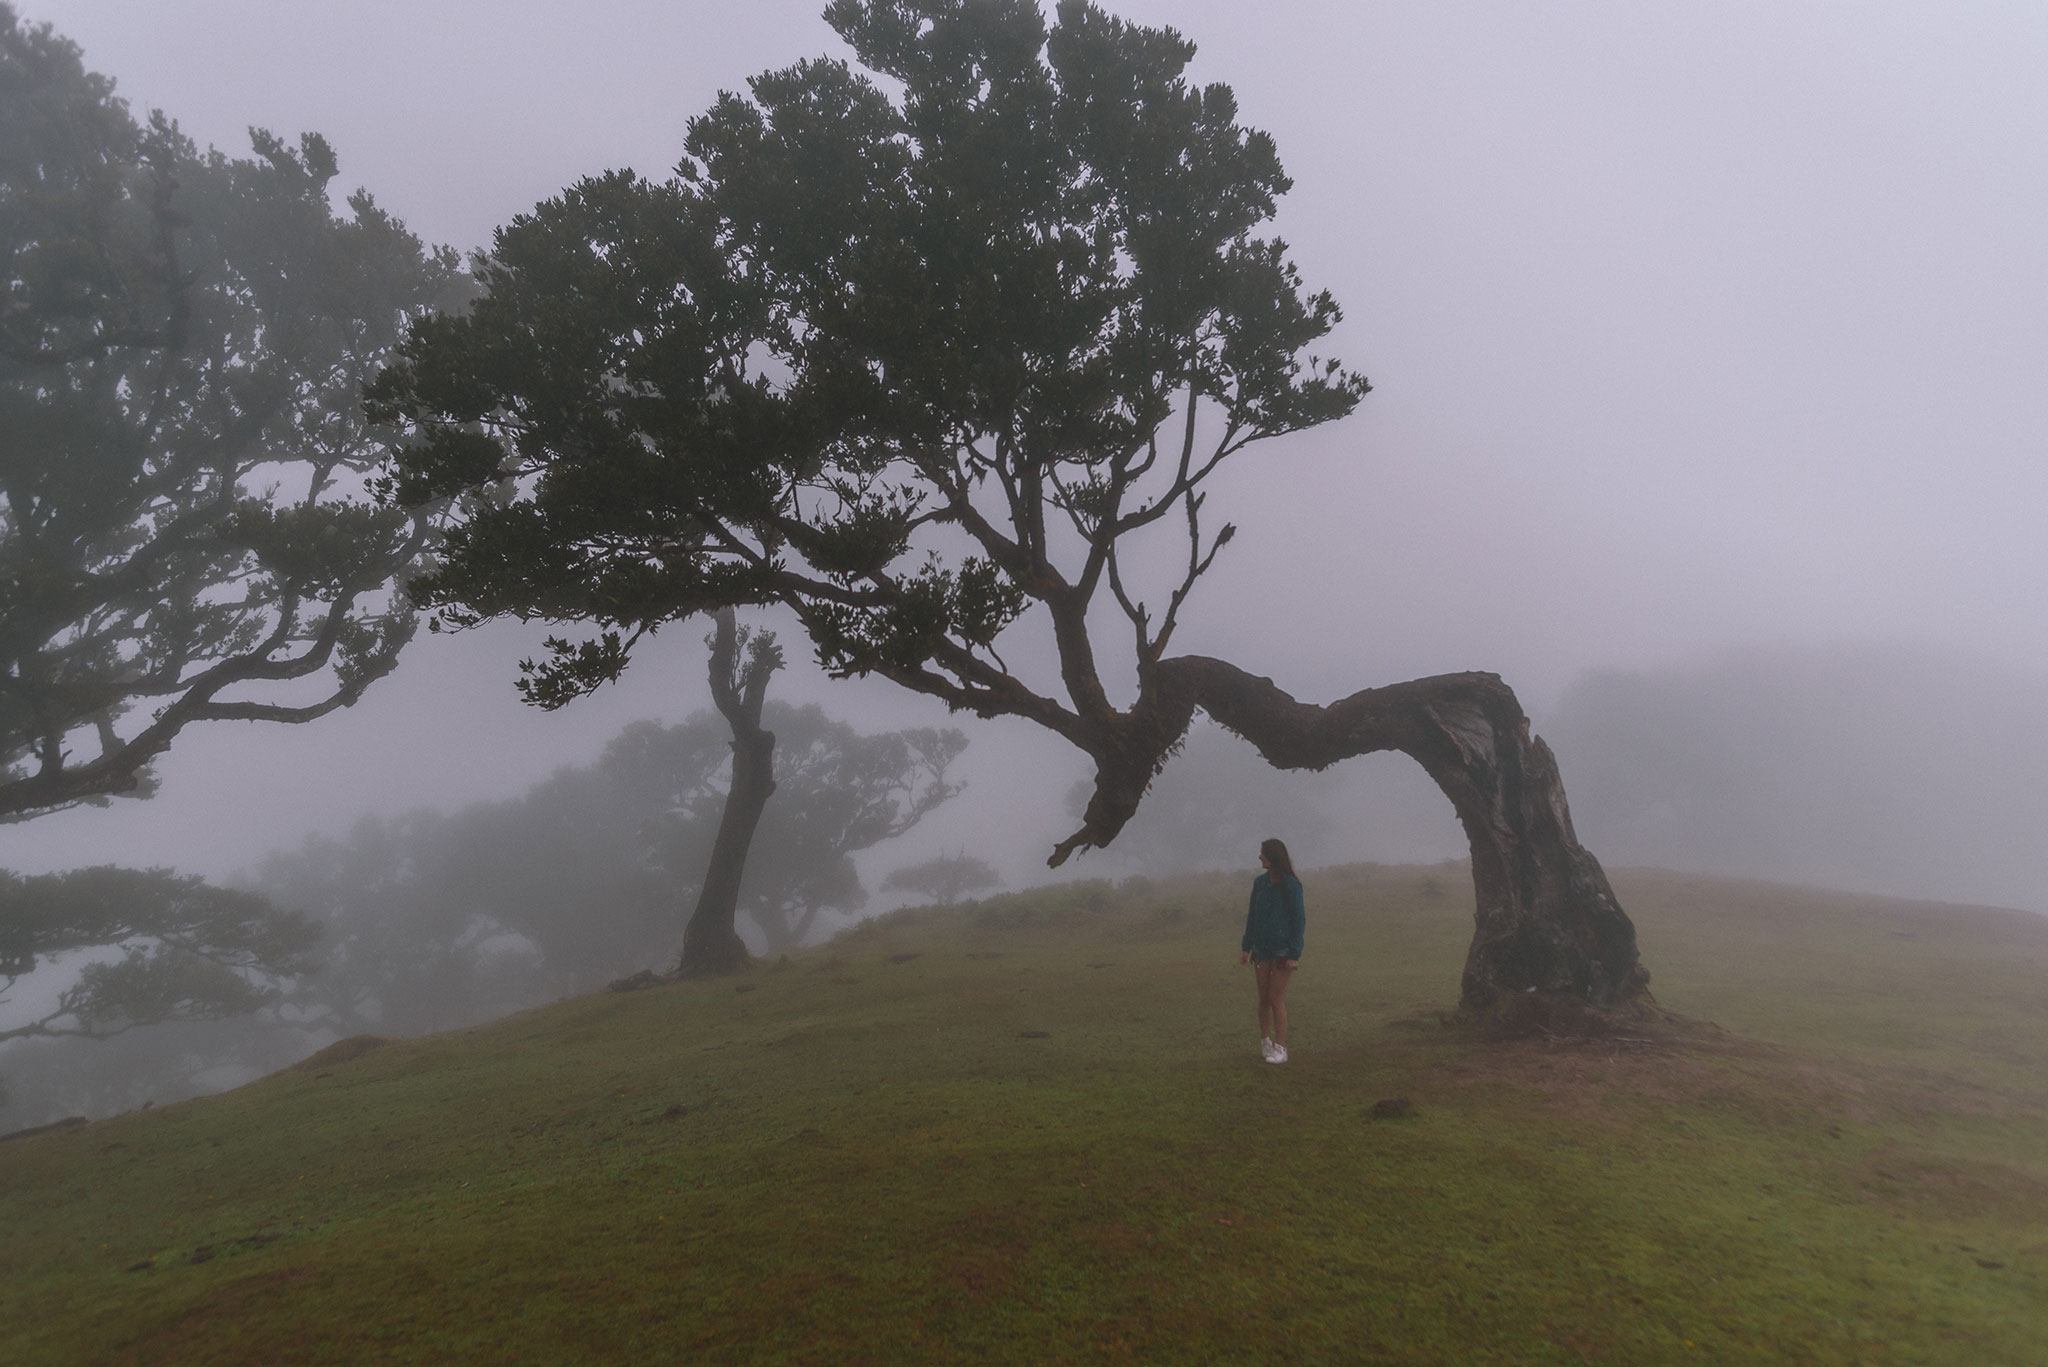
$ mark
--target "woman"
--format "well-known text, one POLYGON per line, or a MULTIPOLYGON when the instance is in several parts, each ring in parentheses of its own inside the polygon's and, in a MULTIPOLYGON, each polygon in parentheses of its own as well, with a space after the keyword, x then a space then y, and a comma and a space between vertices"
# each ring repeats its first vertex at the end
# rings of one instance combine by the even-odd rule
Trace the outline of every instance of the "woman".
POLYGON ((1251 962, 1255 969, 1263 1055, 1267 1062, 1277 1064, 1287 1062, 1287 1019, 1284 1002, 1286 989, 1303 951, 1305 913, 1302 886, 1296 878, 1286 846, 1278 839, 1265 839, 1259 850, 1263 872, 1253 883, 1239 963, 1251 962))

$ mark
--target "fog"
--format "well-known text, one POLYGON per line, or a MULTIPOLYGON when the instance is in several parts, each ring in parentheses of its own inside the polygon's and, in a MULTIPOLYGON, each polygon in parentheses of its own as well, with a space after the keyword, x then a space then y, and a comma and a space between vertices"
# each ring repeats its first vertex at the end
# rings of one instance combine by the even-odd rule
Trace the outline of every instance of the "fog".
MULTIPOLYGON (((1214 491, 1242 532, 1185 612, 1178 650, 1221 655, 1315 701, 1420 674, 1483 668, 1504 675, 1557 746, 1585 840, 1601 857, 2045 908, 2038 858, 2016 834, 2048 825, 2036 779, 2044 736, 1952 701, 2024 697, 2046 676, 2048 343, 2048 10, 2028 3, 1268 3, 1149 3, 1112 6, 1129 19, 1176 25, 1201 46, 1196 75, 1235 87, 1245 122, 1272 131, 1296 184, 1280 220, 1309 284, 1331 289, 1348 312, 1331 348, 1375 383, 1356 417, 1241 458, 1214 491), (1701 754, 1740 755, 1718 771, 1781 798, 1770 839, 1657 824, 1625 796, 1701 754), (1663 686, 1649 737, 1621 725, 1616 677, 1663 686), (1799 742, 1861 688, 1882 723, 1799 742), (1920 779, 1959 740, 2009 760, 1920 779), (1847 789, 1866 802, 1817 809, 1811 794, 1847 789), (1760 739, 1790 717, 1794 742, 1760 739)), ((757 70, 837 47, 813 0, 713 7, 654 3, 272 3, 21 0, 24 19, 51 21, 140 108, 162 106, 198 140, 241 152, 247 125, 324 132, 340 154, 342 186, 364 185, 426 238, 464 248, 578 176, 625 164, 659 176, 677 157, 685 119, 757 70)), ((0 828, 0 865, 29 872, 107 861, 226 876, 313 832, 343 832, 360 816, 509 796, 563 764, 588 761, 627 720, 676 720, 707 703, 700 627, 686 623, 645 654, 617 687, 551 715, 520 705, 510 681, 541 633, 510 626, 420 642, 355 708, 306 727, 215 725, 188 729, 162 764, 160 795, 0 828)), ((1026 725, 968 720, 967 791, 890 857, 967 847, 1022 882, 1072 824, 1065 794, 1086 767, 1026 725)), ((1314 845, 1321 858, 1441 858, 1460 849, 1447 804, 1396 758, 1377 756, 1311 788, 1335 814, 1314 845)), ((943 709, 880 683, 825 680, 799 645, 773 692, 872 728, 944 724, 943 709)), ((1109 850, 1064 872, 1121 872, 1130 859, 1109 850)), ((1263 783, 1243 753, 1219 783, 1263 783)))
POLYGON ((1578 828, 1607 861, 1812 883, 1851 890, 2048 909, 2048 805, 2036 788, 2040 758, 2048 752, 2048 720, 2038 708, 2048 677, 1899 647, 1817 648, 1781 645, 1732 652, 1678 669, 1591 674, 1569 690, 1552 715, 1549 737, 1566 756, 1578 828))

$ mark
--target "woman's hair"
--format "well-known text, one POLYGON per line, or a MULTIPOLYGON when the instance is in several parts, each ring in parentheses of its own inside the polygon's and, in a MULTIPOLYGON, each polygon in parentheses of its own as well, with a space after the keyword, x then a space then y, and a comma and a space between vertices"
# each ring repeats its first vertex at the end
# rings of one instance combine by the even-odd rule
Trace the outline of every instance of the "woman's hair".
POLYGON ((1260 845, 1260 854, 1269 864, 1271 880, 1277 884, 1295 875, 1290 856, 1285 844, 1277 838, 1268 838, 1260 845))

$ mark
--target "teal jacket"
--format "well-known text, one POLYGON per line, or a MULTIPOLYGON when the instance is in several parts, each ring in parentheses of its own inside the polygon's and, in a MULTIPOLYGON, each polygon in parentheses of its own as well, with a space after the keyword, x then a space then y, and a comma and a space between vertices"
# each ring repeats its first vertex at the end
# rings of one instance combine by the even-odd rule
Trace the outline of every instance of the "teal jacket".
POLYGON ((1253 883, 1241 949, 1259 956, 1298 959, 1302 956, 1305 930, 1305 910, 1302 885, 1295 877, 1288 875, 1280 886, 1275 886, 1268 875, 1261 873, 1253 883))

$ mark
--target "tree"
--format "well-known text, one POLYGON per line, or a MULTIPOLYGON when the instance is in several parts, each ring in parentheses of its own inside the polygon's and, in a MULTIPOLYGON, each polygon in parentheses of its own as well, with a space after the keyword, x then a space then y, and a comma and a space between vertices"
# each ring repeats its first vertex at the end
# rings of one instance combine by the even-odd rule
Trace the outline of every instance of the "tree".
POLYGON ((775 735, 760 724, 769 677, 783 664, 772 633, 754 634, 739 626, 729 604, 715 612, 715 630, 706 643, 710 647, 709 682, 716 707, 731 729, 731 766, 717 826, 698 889, 696 904, 686 925, 677 971, 689 975, 713 975, 738 970, 751 956, 734 926, 749 850, 765 809, 777 786, 774 774, 775 735))
MULTIPOLYGON (((532 793, 509 803, 479 805, 451 814, 427 810, 358 820, 345 837, 311 836, 294 849, 270 853, 256 868, 253 885, 265 896, 314 920, 325 932, 319 963, 277 1005, 278 1026, 303 1034, 419 1033, 468 1025, 595 985, 622 938, 637 952, 632 932, 646 923, 627 838, 611 841, 604 820, 622 815, 619 803, 532 802, 532 793), (574 948, 554 960, 517 925, 522 916, 566 922, 557 938, 574 948)), ((588 787, 576 787, 574 797, 600 797, 588 787)))
MULTIPOLYGON (((697 902, 727 804, 734 747, 724 716, 706 709, 673 726, 641 721, 623 729, 592 763, 563 767, 515 798, 440 812, 362 818, 344 837, 316 836, 261 861, 253 883, 263 895, 312 919, 325 933, 320 963, 279 1005, 282 1022, 303 1031, 406 1033, 450 1028, 600 986, 674 950, 678 907, 697 902)), ((959 731, 914 730, 865 735, 813 708, 770 702, 757 717, 777 736, 781 775, 753 842, 740 910, 759 924, 772 949, 800 940, 827 912, 856 909, 867 898, 850 856, 902 832, 960 789, 945 773, 966 742, 959 731)))
MULTIPOLYGON (((948 779, 949 768, 968 744, 959 730, 927 728, 864 734, 813 706, 798 707, 769 703, 762 718, 771 724, 777 747, 774 799, 762 813, 738 908, 758 925, 770 953, 802 943, 824 912, 856 912, 868 898, 851 856, 906 833, 965 786, 948 779)), ((655 863, 678 885, 704 879, 715 831, 722 837, 729 775, 716 747, 699 740, 718 719, 703 713, 678 726, 646 732, 642 742, 670 757, 661 767, 662 811, 644 826, 655 863)))
POLYGON ((1206 522, 1208 480, 1226 459, 1349 413, 1369 389, 1363 378, 1309 352, 1341 317, 1329 294, 1307 292, 1281 241, 1257 234, 1289 185, 1269 136, 1240 126, 1230 89, 1185 80, 1193 47, 1173 31, 1126 24, 1079 0, 1063 0, 1051 29, 1031 0, 835 0, 825 14, 870 74, 822 58, 762 75, 691 123, 678 176, 657 184, 620 171, 584 181, 498 232, 471 315, 421 321, 371 391, 374 411, 405 429, 388 492, 402 506, 467 497, 447 558, 418 588, 451 626, 509 614, 587 620, 597 631, 532 668, 531 686, 561 700, 617 677, 638 641, 665 623, 731 603, 779 603, 791 610, 833 674, 882 676, 964 711, 1032 720, 1093 759, 1095 787, 1079 829, 1055 846, 1050 863, 1115 839, 1200 708, 1284 769, 1320 769, 1352 755, 1397 748, 1419 761, 1452 800, 1470 840, 1479 912, 1461 986, 1473 1012, 1524 1002, 1582 1014, 1646 996, 1633 928, 1595 859, 1574 838, 1556 765, 1502 679, 1476 672, 1392 684, 1317 707, 1221 659, 1168 653, 1184 603, 1236 531, 1206 522), (1100 600, 1124 615, 1131 673, 1105 682, 1089 615, 1100 600), (1148 590, 1125 555, 1142 533, 1179 534, 1179 568, 1148 590), (1035 681, 1025 631, 1049 635, 1057 682, 1035 681))
POLYGON ((461 301, 467 284, 451 252, 431 253, 359 189, 337 219, 327 199, 338 165, 326 141, 308 133, 294 150, 264 130, 252 132, 253 160, 200 152, 160 113, 138 126, 105 77, 84 70, 77 47, 0 4, 0 255, 7 273, 0 313, 0 820, 151 790, 148 766, 187 724, 220 720, 307 721, 350 703, 393 666, 416 621, 394 584, 427 544, 431 517, 369 502, 362 481, 381 450, 363 419, 359 391, 412 316, 461 301))
POLYGON ((949 856, 943 855, 915 864, 901 867, 891 872, 884 881, 883 888, 921 893, 936 903, 948 904, 956 903, 969 893, 990 889, 1000 885, 1001 879, 991 867, 983 861, 962 851, 949 856))
POLYGON ((62 874, 24 877, 0 871, 0 993, 47 961, 87 950, 119 950, 120 958, 88 963, 45 1016, 0 1031, 0 1041, 35 1036, 76 1036, 104 1039, 140 1026, 176 1021, 211 1020, 250 1013, 279 997, 274 979, 305 973, 320 929, 304 916, 280 910, 257 893, 209 886, 202 879, 153 870, 95 867, 62 874))

